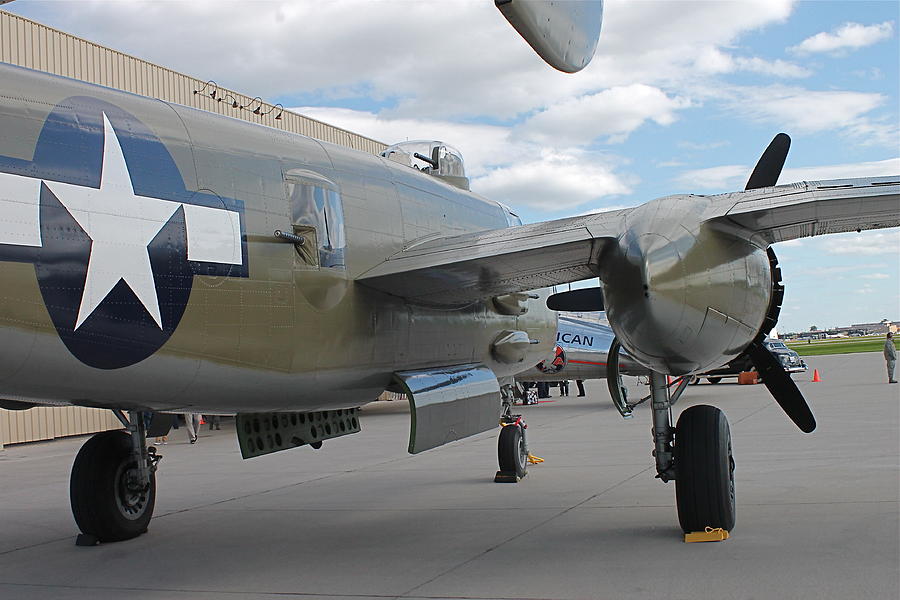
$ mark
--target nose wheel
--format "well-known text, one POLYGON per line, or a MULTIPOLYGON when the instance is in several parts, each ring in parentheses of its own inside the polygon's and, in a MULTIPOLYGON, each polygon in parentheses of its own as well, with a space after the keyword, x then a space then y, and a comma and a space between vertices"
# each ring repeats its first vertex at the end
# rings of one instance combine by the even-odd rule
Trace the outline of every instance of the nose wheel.
MULTIPOLYGON (((716 407, 705 405, 692 406, 682 412, 675 427, 671 425, 671 400, 665 375, 653 372, 650 377, 653 423, 654 453, 658 478, 664 482, 675 480, 677 509, 680 525, 685 533, 702 532, 710 528, 731 531, 735 524, 735 506, 734 463, 729 425, 724 413, 716 407)), ((684 379, 679 386, 680 391, 688 384, 684 379)))
POLYGON ((675 432, 674 459, 677 472, 675 483, 679 522, 684 532, 703 531, 706 527, 721 528, 727 531, 733 530, 736 518, 735 502, 734 463, 729 425, 724 413, 718 408, 706 405, 697 405, 685 410, 679 417, 675 432))

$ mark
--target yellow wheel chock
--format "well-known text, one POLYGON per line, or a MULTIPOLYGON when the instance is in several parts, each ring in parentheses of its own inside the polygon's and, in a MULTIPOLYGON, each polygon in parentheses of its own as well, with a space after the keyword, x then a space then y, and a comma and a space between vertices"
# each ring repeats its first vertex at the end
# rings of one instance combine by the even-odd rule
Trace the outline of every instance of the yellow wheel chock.
POLYGON ((542 458, 529 453, 527 457, 528 463, 531 464, 537 464, 545 462, 546 461, 542 458))
POLYGON ((704 531, 693 532, 684 534, 684 543, 724 541, 729 538, 729 532, 721 528, 714 528, 707 526, 704 531))

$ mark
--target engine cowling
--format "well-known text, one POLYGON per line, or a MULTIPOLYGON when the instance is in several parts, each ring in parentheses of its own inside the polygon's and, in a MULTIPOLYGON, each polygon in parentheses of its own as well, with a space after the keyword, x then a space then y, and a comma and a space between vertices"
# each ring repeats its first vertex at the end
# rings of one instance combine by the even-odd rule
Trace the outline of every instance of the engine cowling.
POLYGON ((602 257, 600 271, 608 320, 622 344, 635 359, 650 369, 663 373, 679 375, 715 368, 739 355, 758 333, 765 317, 772 289, 770 266, 765 250, 737 231, 718 230, 704 224, 701 217, 706 206, 705 198, 696 196, 672 196, 643 205, 628 215, 624 232, 602 257))

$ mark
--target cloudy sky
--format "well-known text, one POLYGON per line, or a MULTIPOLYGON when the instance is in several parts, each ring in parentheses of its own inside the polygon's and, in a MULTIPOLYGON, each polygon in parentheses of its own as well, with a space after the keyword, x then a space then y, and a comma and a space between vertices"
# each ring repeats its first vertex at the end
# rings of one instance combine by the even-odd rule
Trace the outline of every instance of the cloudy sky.
MULTIPOLYGON (((15 1, 3 9, 191 75, 292 107, 297 111, 389 143, 409 139, 442 139, 462 150, 474 191, 510 204, 529 222, 633 205, 670 193, 715 193, 742 188, 759 155, 776 132, 791 134, 794 143, 781 181, 900 174, 900 50, 897 0, 793 2, 789 0, 664 2, 607 0, 598 54, 586 70, 571 76, 548 68, 512 30, 489 0, 348 2, 252 1, 15 1)), ((900 318, 900 233, 897 229, 800 240, 777 245, 788 290, 779 329, 785 331, 900 318)))

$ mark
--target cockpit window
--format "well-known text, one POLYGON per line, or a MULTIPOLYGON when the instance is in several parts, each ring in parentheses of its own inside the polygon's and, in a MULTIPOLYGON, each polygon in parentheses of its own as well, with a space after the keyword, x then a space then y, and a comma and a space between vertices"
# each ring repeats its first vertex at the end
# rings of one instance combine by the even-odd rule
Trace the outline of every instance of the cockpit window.
POLYGON ((456 148, 439 141, 426 141, 419 140, 404 142, 392 145, 382 152, 381 156, 395 162, 411 167, 439 178, 462 189, 469 190, 469 182, 465 174, 465 167, 462 155, 456 148))

